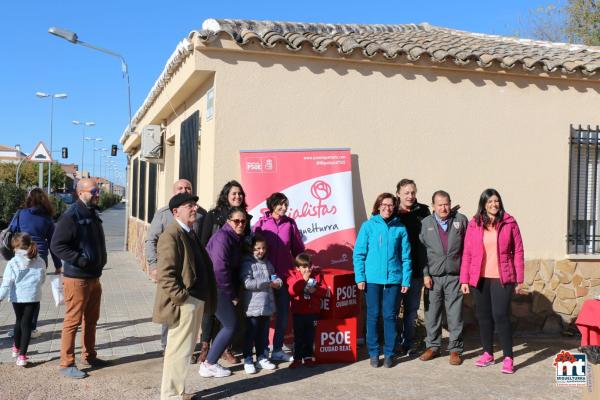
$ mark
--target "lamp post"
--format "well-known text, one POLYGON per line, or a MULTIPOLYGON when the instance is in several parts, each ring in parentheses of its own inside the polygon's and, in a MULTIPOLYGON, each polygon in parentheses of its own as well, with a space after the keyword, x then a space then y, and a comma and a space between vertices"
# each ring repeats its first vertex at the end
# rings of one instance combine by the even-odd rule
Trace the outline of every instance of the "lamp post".
POLYGON ((84 121, 74 120, 71 122, 75 125, 81 125, 82 127, 82 145, 81 166, 81 174, 83 178, 84 165, 84 161, 85 141, 85 131, 86 127, 91 127, 95 125, 95 122, 91 121, 83 122, 84 121))
MULTIPOLYGON (((52 94, 43 92, 36 92, 36 96, 39 98, 51 98, 50 127, 50 156, 52 159, 53 143, 53 111, 54 99, 67 99, 67 93, 56 93, 52 94)), ((48 188, 47 192, 49 196, 51 193, 51 173, 52 163, 49 163, 48 180, 48 188)))
MULTIPOLYGON (((92 176, 96 177, 95 176, 95 149, 96 151, 95 143, 93 143, 93 159, 92 172, 92 176)), ((84 137, 84 140, 88 141, 97 142, 103 141, 103 138, 101 137, 84 137)))
MULTIPOLYGON (((121 62, 121 67, 124 78, 126 78, 127 85, 128 105, 128 116, 129 120, 127 137, 133 130, 131 108, 131 97, 130 82, 127 63, 122 55, 113 51, 99 47, 80 41, 76 33, 63 29, 55 27, 50 27, 48 31, 49 33, 66 40, 73 44, 78 44, 104 53, 118 58, 121 62)), ((128 239, 129 207, 129 202, 126 202, 126 209, 125 226, 124 245, 125 249, 127 250, 128 244, 128 239)), ((127 179, 129 179, 129 174, 127 174, 127 179)))

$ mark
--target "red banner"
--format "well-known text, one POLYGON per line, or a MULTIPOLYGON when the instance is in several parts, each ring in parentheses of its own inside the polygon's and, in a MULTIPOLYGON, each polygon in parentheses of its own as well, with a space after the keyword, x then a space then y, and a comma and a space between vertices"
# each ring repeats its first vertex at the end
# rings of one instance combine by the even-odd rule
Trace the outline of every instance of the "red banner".
POLYGON ((288 216, 295 219, 307 248, 313 255, 313 264, 323 267, 332 266, 346 268, 352 268, 352 250, 355 239, 355 226, 352 190, 351 159, 349 148, 338 150, 295 150, 273 151, 240 151, 242 185, 246 193, 246 200, 254 222, 267 210, 266 198, 274 192, 282 192, 289 198, 288 216))
POLYGON ((357 318, 349 318, 347 319, 321 320, 317 321, 315 333, 315 347, 314 352, 315 358, 318 363, 351 363, 357 360, 357 318))

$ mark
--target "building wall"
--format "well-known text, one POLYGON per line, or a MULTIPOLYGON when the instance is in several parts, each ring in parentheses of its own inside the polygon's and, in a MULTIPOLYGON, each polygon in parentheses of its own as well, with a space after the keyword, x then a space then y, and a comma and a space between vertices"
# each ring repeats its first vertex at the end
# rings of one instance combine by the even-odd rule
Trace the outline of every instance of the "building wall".
POLYGON ((167 120, 167 141, 165 164, 160 175, 159 206, 170 198, 170 185, 178 170, 179 132, 181 121, 198 109, 201 115, 201 137, 197 188, 201 205, 210 209, 219 190, 227 180, 240 177, 239 150, 350 147, 353 155, 353 189, 357 227, 364 221, 376 195, 384 191, 393 192, 399 179, 407 177, 417 180, 420 202, 429 203, 432 191, 443 189, 452 194, 453 204, 461 204, 461 212, 470 217, 474 214, 480 193, 487 187, 495 187, 502 195, 506 209, 520 224, 526 251, 526 295, 517 297, 514 304, 516 317, 525 317, 537 312, 538 319, 522 318, 518 326, 555 332, 564 323, 571 323, 583 300, 600 291, 599 265, 584 259, 574 264, 566 260, 569 136, 569 124, 598 125, 597 111, 600 104, 600 83, 593 81, 526 75, 516 68, 514 72, 440 68, 428 65, 400 65, 379 60, 371 61, 316 57, 309 50, 291 55, 248 51, 236 52, 205 48, 186 61, 169 86, 172 113, 164 91, 144 119, 145 123, 167 120), (215 90, 215 117, 206 122, 206 91, 211 88, 215 90))

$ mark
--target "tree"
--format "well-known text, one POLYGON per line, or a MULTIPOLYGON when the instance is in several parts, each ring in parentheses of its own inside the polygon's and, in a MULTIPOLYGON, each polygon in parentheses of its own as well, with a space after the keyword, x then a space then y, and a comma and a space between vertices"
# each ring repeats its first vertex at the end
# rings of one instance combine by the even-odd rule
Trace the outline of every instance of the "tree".
POLYGON ((536 39, 557 42, 564 42, 582 44, 590 46, 596 46, 600 45, 600 9, 596 0, 566 0, 566 2, 555 3, 531 9, 525 23, 525 28, 520 30, 526 35, 536 39))
MULTIPOLYGON (((28 161, 24 161, 19 170, 20 179, 19 182, 19 186, 23 188, 30 188, 38 186, 39 180, 38 163, 28 161)), ((0 182, 12 183, 16 183, 16 176, 17 164, 11 163, 2 163, 0 166, 0 182)), ((56 191, 58 189, 64 187, 66 176, 59 163, 52 163, 52 191, 56 191)), ((48 175, 48 166, 44 165, 43 185, 47 185, 48 175)))

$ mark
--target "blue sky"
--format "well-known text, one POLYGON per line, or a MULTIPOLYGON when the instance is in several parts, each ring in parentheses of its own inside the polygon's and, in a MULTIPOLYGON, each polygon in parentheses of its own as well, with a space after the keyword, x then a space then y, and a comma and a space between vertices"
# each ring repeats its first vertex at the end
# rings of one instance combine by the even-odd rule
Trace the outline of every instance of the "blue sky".
MULTIPOLYGON (((49 27, 56 26, 76 32, 80 40, 121 53, 129 65, 133 115, 142 103, 178 42, 194 30, 199 29, 206 18, 231 18, 332 23, 427 23, 468 31, 511 36, 519 31, 530 10, 550 1, 518 1, 514 0, 409 2, 403 1, 324 1, 272 2, 260 1, 242 2, 172 1, 40 1, 6 1, 2 8, 0 27, 0 111, 0 144, 13 145, 20 144, 25 152, 31 152, 40 139, 50 143, 50 101, 35 97, 36 92, 67 93, 69 98, 55 100, 53 146, 55 151, 64 146, 69 147, 69 158, 66 162, 81 163, 82 129, 71 120, 94 121, 96 125, 86 130, 86 136, 103 137, 96 147, 107 147, 116 144, 128 122, 126 85, 117 59, 81 46, 76 46, 47 33, 49 27)), ((92 142, 86 142, 85 169, 92 169, 92 142)), ((117 160, 121 171, 125 170, 125 158, 121 152, 117 160)), ((96 171, 100 168, 97 160, 96 171)))

